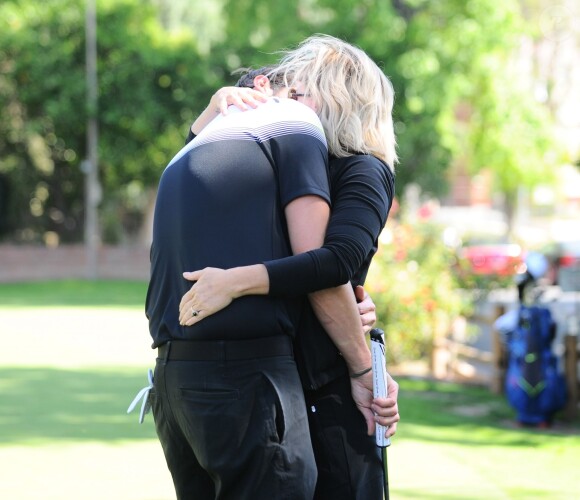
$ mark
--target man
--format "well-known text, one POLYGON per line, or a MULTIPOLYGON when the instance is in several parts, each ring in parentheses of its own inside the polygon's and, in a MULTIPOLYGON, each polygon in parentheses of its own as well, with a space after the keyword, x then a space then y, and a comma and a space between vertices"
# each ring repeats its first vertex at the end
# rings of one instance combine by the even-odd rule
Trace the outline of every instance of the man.
MULTIPOLYGON (((266 297, 247 297, 196 326, 181 326, 178 315, 179 301, 189 286, 181 276, 183 270, 212 266, 228 268, 284 257, 301 248, 313 246, 310 233, 300 230, 305 223, 317 234, 324 231, 329 211, 329 193, 326 167, 327 151, 323 132, 315 113, 288 98, 273 98, 259 108, 248 113, 231 112, 213 121, 171 161, 161 178, 155 212, 151 258, 151 278, 145 305, 154 347, 158 348, 153 406, 156 427, 179 498, 273 498, 304 499, 313 497, 316 475, 301 387, 292 353, 292 342, 301 311, 301 300, 266 297)), ((349 355, 354 367, 368 364, 368 353, 354 348, 349 355)), ((354 321, 361 327, 355 307, 354 321)), ((200 313, 192 308, 191 317, 200 313)))

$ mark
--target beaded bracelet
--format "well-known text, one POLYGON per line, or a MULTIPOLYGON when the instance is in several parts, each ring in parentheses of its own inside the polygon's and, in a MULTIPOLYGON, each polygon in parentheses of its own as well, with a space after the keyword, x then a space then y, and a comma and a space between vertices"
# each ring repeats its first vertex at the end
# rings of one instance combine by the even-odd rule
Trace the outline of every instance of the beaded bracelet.
POLYGON ((361 371, 350 374, 350 378, 358 378, 368 373, 372 370, 372 366, 368 368, 361 371))

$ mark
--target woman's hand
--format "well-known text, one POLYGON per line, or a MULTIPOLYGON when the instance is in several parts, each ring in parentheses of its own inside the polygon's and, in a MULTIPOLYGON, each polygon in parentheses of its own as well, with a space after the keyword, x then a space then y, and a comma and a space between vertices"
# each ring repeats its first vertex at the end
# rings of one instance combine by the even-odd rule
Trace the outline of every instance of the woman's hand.
POLYGON ((223 309, 229 305, 235 297, 234 287, 231 279, 231 274, 226 270, 209 267, 199 271, 189 272, 182 273, 185 279, 194 283, 190 290, 184 295, 180 303, 179 310, 179 320, 181 325, 186 326, 190 326, 215 313, 223 309))
POLYGON ((262 92, 251 88, 229 87, 223 87, 216 92, 212 97, 208 105, 191 126, 191 132, 197 136, 220 112, 223 116, 227 114, 229 105, 235 105, 244 112, 251 108, 256 108, 259 104, 267 101, 268 96, 262 92))
POLYGON ((251 265, 226 269, 228 270, 208 267, 202 270, 182 273, 185 279, 194 282, 193 286, 182 298, 179 309, 179 319, 181 325, 190 326, 207 317, 227 307, 233 300, 246 295, 267 295, 269 291, 269 277, 266 267, 262 264, 251 265))
POLYGON ((268 96, 262 92, 254 89, 243 87, 223 87, 216 92, 212 97, 209 104, 215 111, 225 115, 227 114, 228 105, 234 105, 243 111, 245 111, 251 108, 256 108, 259 104, 267 101, 268 96))

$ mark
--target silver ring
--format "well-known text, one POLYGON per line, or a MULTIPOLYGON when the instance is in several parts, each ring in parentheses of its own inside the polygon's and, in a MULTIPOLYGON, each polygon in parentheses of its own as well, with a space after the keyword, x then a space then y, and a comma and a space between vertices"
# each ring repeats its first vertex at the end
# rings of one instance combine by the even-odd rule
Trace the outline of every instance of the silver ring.
POLYGON ((192 308, 191 314, 193 318, 194 317, 198 316, 198 315, 200 311, 196 310, 192 308))

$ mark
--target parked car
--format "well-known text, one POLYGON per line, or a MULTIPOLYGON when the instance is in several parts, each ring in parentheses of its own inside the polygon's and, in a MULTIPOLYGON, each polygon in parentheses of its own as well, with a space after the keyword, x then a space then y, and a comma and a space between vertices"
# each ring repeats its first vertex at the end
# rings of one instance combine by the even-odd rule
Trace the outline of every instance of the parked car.
POLYGON ((558 285, 565 291, 580 291, 580 240, 563 241, 553 242, 540 249, 541 251, 548 259, 551 265, 551 271, 553 284, 558 285))
POLYGON ((520 271, 524 263, 525 252, 520 245, 504 238, 496 238, 487 237, 483 238, 472 238, 464 242, 459 250, 459 258, 469 270, 475 274, 488 275, 508 276, 513 275, 520 271))

